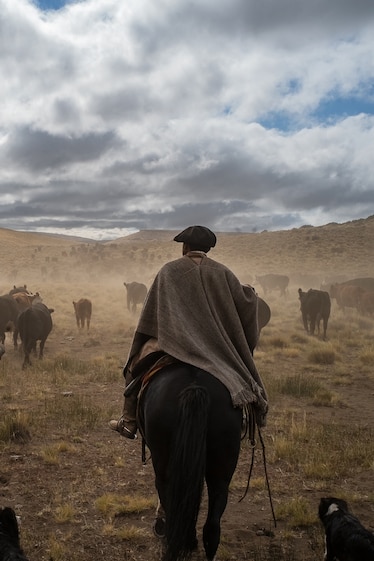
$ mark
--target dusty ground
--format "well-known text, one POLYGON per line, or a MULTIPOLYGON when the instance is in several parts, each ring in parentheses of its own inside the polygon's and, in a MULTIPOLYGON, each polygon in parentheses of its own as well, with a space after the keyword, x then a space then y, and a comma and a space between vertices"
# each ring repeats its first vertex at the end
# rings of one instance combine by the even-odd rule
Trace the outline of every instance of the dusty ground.
MULTIPOLYGON (((71 302, 76 286, 58 284, 59 301, 48 281, 39 284, 47 304, 57 308, 54 317, 55 327, 46 345, 45 372, 38 366, 20 374, 21 356, 12 350, 10 339, 6 341, 7 352, 0 364, 0 412, 34 411, 44 422, 31 426, 29 439, 0 446, 0 506, 13 506, 21 520, 21 538, 23 546, 31 561, 88 561, 100 559, 150 561, 160 559, 161 546, 152 533, 153 507, 135 513, 112 517, 97 505, 97 500, 112 494, 156 499, 151 461, 141 465, 141 441, 127 441, 109 430, 106 422, 121 411, 123 384, 121 368, 125 360, 136 320, 126 311, 123 287, 119 286, 114 299, 100 317, 94 307, 91 332, 78 333, 74 321, 71 302), (83 396, 100 410, 100 418, 93 429, 67 429, 62 419, 51 423, 48 414, 43 415, 47 402, 57 394, 65 394, 67 400, 72 396, 83 396), (48 360, 65 353, 77 360, 92 363, 110 360, 113 374, 107 379, 68 371, 57 379, 48 370, 48 360), (46 449, 64 443, 56 462, 46 460, 46 449), (6 372, 14 368, 14 381, 9 383, 6 372), (32 396, 28 389, 33 384, 32 396)), ((279 519, 275 529, 267 489, 257 483, 264 475, 261 448, 257 449, 253 478, 254 484, 241 502, 250 463, 250 449, 245 442, 230 493, 229 502, 222 520, 222 535, 218 560, 299 560, 310 561, 323 558, 323 533, 316 516, 314 522, 303 527, 290 528, 287 519, 279 519)), ((345 373, 352 377, 352 383, 339 384, 326 373, 318 373, 327 389, 337 393, 340 404, 333 407, 313 406, 307 399, 279 396, 271 404, 268 425, 263 432, 267 453, 271 454, 272 444, 280 431, 279 420, 284 411, 293 412, 297 418, 306 415, 309 424, 316 419, 344 426, 360 426, 363 430, 374 427, 374 376, 361 368, 356 347, 342 340, 342 361, 345 373)), ((311 484, 293 467, 282 461, 273 460, 267 464, 274 508, 293 497, 304 497, 315 514, 320 496, 341 492, 358 498, 354 504, 354 511, 366 525, 374 529, 374 465, 354 471, 342 480, 323 481, 311 484)), ((307 369, 304 356, 292 356, 263 349, 259 345, 258 353, 263 377, 276 373, 280 376, 307 369)), ((269 329, 282 329, 282 314, 289 314, 289 303, 281 303, 275 294, 269 300, 274 313, 269 329)), ((303 333, 295 294, 290 296, 296 323, 283 329, 282 335, 287 338, 296 329, 303 333)), ((337 338, 341 318, 334 309, 330 322, 330 336, 337 338)), ((204 498, 198 527, 200 537, 206 507, 204 498)), ((205 559, 200 548, 194 559, 205 559)), ((87 294, 93 286, 87 285, 87 294)))
MULTIPOLYGON (((144 467, 141 462, 141 441, 130 442, 109 431, 106 418, 92 431, 68 432, 58 425, 32 429, 30 442, 14 443, 2 449, 0 475, 0 504, 13 506, 22 521, 22 541, 31 560, 63 559, 80 561, 102 558, 151 561, 160 557, 160 545, 152 533, 153 509, 111 519, 98 510, 95 501, 106 494, 155 497, 152 466, 149 460, 144 467), (56 464, 48 464, 41 455, 43 448, 60 442, 70 443, 75 449, 61 454, 56 464), (56 512, 66 503, 74 508, 74 513, 66 522, 56 521, 56 512), (116 530, 132 527, 142 529, 140 536, 125 540, 116 530)), ((286 521, 280 520, 274 528, 268 495, 265 489, 250 489, 246 497, 240 502, 249 467, 250 450, 244 442, 228 505, 222 521, 222 539, 219 559, 322 559, 322 532, 317 522, 314 526, 289 530, 286 521)), ((359 424, 363 426, 374 426, 373 400, 374 392, 374 379, 363 376, 352 366, 356 384, 338 388, 342 406, 331 408, 315 407, 285 398, 273 404, 264 437, 268 447, 277 431, 276 422, 278 412, 291 407, 295 412, 306 411, 310 423, 314 417, 330 419, 335 423, 359 424)), ((90 336, 83 334, 69 336, 69 352, 82 360, 102 359, 103 349, 109 355, 118 357, 118 373, 114 382, 104 383, 86 382, 82 380, 66 381, 61 390, 83 394, 93 402, 108 404, 108 411, 119 412, 121 406, 122 380, 120 370, 130 339, 126 338, 114 343, 109 335, 102 333, 99 346, 83 346, 98 339, 94 327, 90 336)), ((330 494, 329 488, 309 488, 296 472, 290 471, 280 462, 268 464, 269 478, 275 507, 291 496, 305 496, 316 509, 320 496, 330 494)), ((340 487, 364 497, 372 492, 374 481, 373 466, 365 472, 358 473, 343 482, 333 482, 332 487, 340 487)), ((46 356, 59 354, 66 344, 66 335, 60 336, 57 327, 47 343, 46 356)), ((29 402, 21 390, 13 407, 43 408, 43 400, 29 402)), ((260 448, 258 449, 253 477, 258 478, 264 475, 260 448)), ((366 501, 360 513, 360 505, 355 504, 355 513, 371 521, 366 501)), ((278 358, 276 368, 281 371, 289 368, 287 359, 278 358)), ((6 361, 21 361, 20 357, 10 349, 6 361)), ((46 379, 45 395, 52 391, 46 379)), ((199 527, 204 519, 205 506, 204 502, 199 527)), ((354 354, 346 360, 355 360, 354 354)))

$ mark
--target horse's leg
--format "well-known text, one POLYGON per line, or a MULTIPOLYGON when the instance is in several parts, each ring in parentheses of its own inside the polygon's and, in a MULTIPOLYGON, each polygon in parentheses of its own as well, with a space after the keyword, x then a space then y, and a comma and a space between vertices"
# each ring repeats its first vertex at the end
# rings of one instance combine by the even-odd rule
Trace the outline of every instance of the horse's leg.
POLYGON ((227 505, 229 486, 237 464, 240 450, 240 446, 242 415, 241 409, 232 409, 224 418, 224 420, 216 418, 213 432, 209 437, 208 441, 216 444, 212 447, 208 446, 207 455, 206 480, 208 492, 208 512, 206 521, 203 530, 203 542, 206 555, 208 561, 213 560, 219 545, 221 530, 220 526, 221 518, 227 505))
POLYGON ((156 515, 153 527, 153 531, 156 537, 163 539, 165 537, 166 515, 165 507, 166 503, 167 481, 168 450, 167 447, 168 441, 165 437, 159 449, 153 451, 152 458, 152 462, 155 475, 155 485, 158 495, 158 504, 156 510, 156 515))
POLYGON ((158 499, 158 504, 156 509, 156 513, 155 520, 153 526, 153 531, 156 537, 161 539, 165 538, 165 532, 166 516, 165 511, 161 503, 160 499, 158 499))
POLYGON ((218 482, 218 481, 209 480, 207 483, 209 504, 207 518, 203 530, 203 542, 206 555, 208 561, 212 561, 214 558, 220 542, 221 529, 220 524, 221 518, 225 510, 227 504, 229 483, 222 481, 218 482))
MULTIPOLYGON (((156 515, 153 527, 153 531, 156 537, 163 539, 166 537, 166 525, 167 513, 165 506, 167 503, 167 488, 170 482, 165 476, 167 468, 164 462, 166 457, 165 453, 161 459, 159 458, 157 452, 152 460, 156 476, 155 479, 155 486, 158 493, 158 504, 156 510, 156 515)), ((198 544, 196 534, 196 527, 189 538, 190 547, 191 551, 195 550, 198 544)))

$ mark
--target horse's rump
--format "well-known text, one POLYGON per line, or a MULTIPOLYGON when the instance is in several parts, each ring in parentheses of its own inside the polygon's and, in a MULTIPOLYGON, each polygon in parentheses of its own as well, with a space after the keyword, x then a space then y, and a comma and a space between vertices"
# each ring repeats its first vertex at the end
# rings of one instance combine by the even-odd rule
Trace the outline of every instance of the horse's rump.
POLYGON ((165 560, 174 561, 185 556, 196 547, 196 524, 205 480, 208 488, 209 498, 214 497, 204 528, 203 542, 208 559, 212 559, 218 546, 220 533, 219 522, 227 503, 228 487, 237 463, 240 447, 242 410, 233 408, 230 393, 218 379, 204 371, 183 363, 177 363, 168 366, 156 374, 141 397, 139 407, 142 425, 141 430, 151 454, 156 478, 155 482, 159 497, 166 514, 166 546, 165 560))

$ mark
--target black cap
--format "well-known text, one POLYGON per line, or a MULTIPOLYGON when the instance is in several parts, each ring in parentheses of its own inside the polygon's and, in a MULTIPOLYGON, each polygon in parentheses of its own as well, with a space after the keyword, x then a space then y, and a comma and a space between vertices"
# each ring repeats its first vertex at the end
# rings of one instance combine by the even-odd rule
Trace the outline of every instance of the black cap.
POLYGON ((174 237, 174 241, 179 242, 183 242, 195 248, 210 248, 216 246, 216 237, 214 233, 208 228, 203 226, 196 225, 194 226, 190 226, 174 237))

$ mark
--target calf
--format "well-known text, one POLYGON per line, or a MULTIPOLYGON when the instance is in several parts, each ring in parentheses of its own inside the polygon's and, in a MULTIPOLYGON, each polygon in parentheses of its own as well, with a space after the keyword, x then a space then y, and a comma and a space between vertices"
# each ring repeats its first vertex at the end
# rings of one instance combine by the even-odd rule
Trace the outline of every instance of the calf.
POLYGON ((73 304, 75 312, 76 320, 78 328, 84 328, 86 321, 87 327, 87 331, 89 331, 92 312, 92 304, 90 300, 85 298, 78 300, 77 302, 73 301, 73 304))
POLYGON ((311 289, 307 292, 303 292, 300 287, 298 291, 303 322, 305 330, 312 335, 314 335, 315 327, 317 322, 318 334, 320 333, 320 321, 323 320, 323 339, 326 340, 326 335, 328 320, 330 316, 331 306, 331 301, 328 292, 314 289, 311 289))
POLYGON ((22 344, 24 355, 23 370, 26 366, 31 364, 30 357, 30 353, 33 351, 36 356, 36 349, 37 341, 40 341, 39 352, 39 359, 43 359, 43 354, 45 343, 53 325, 51 315, 54 310, 46 306, 40 302, 36 302, 30 307, 21 312, 18 319, 18 328, 22 344))

